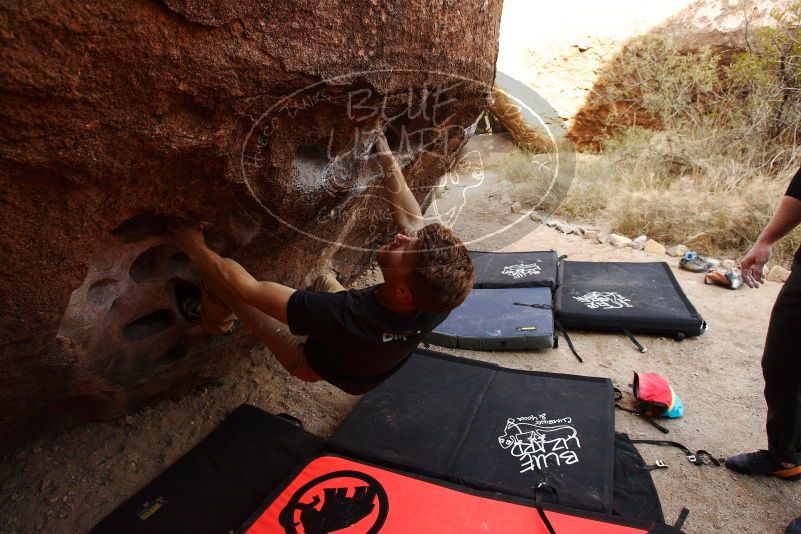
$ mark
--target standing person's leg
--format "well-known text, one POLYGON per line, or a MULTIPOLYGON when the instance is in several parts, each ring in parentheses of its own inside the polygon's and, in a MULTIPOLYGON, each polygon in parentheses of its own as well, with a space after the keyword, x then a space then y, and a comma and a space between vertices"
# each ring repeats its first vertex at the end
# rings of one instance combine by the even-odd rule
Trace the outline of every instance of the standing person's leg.
POLYGON ((768 406, 767 427, 769 450, 776 460, 796 465, 801 464, 801 265, 795 263, 790 277, 782 289, 773 310, 762 362, 763 374, 765 381, 765 398, 768 406))
POLYGON ((795 262, 791 275, 780 292, 772 312, 762 362, 763 375, 765 380, 764 394, 768 408, 767 428, 769 450, 739 454, 726 459, 726 466, 743 474, 771 474, 787 480, 801 480, 801 401, 801 265, 795 262))

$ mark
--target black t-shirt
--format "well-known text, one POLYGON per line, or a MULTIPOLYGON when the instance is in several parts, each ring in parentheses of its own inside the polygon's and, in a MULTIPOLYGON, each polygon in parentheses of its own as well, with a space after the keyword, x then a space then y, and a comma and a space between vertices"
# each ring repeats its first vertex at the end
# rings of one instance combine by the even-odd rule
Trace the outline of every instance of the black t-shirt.
MULTIPOLYGON (((786 195, 801 200, 801 169, 794 175, 794 176, 790 183, 786 195)), ((800 246, 795 255, 795 261, 801 263, 801 248, 800 246)))
POLYGON ((361 394, 378 385, 400 367, 424 337, 446 318, 448 314, 433 314, 419 311, 408 317, 387 309, 378 302, 376 292, 379 285, 363 289, 353 289, 335 293, 296 291, 289 299, 287 307, 288 326, 294 335, 309 335, 305 347, 306 357, 312 369, 323 379, 351 394, 361 394))

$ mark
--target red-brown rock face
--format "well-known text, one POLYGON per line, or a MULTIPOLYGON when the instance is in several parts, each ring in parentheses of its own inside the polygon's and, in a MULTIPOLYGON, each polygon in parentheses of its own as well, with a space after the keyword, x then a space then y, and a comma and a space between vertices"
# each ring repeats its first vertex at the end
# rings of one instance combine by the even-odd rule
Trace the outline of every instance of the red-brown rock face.
POLYGON ((391 142, 402 152, 408 181, 423 202, 464 141, 464 131, 479 115, 493 81, 501 3, 497 0, 465 0, 458 2, 309 0, 257 2, 168 0, 144 2, 12 2, 0 7, 0 184, 1 220, 0 443, 47 416, 113 417, 164 394, 175 394, 224 372, 252 339, 244 333, 211 338, 183 318, 175 296, 196 290, 197 273, 164 233, 165 218, 177 215, 206 225, 212 246, 236 259, 257 276, 301 287, 323 266, 332 265, 347 279, 359 273, 371 257, 370 247, 394 231, 376 185, 376 165, 364 156, 372 140, 365 125, 389 125, 391 142))

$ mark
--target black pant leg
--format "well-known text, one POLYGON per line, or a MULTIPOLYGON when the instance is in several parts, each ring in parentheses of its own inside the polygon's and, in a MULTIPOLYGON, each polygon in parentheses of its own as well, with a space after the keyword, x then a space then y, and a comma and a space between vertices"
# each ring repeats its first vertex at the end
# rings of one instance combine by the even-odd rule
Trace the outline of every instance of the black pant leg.
POLYGON ((785 284, 778 297, 772 312, 762 362, 763 375, 765 380, 764 393, 768 408, 767 429, 769 449, 777 460, 801 464, 801 265, 796 261, 790 277, 785 284))

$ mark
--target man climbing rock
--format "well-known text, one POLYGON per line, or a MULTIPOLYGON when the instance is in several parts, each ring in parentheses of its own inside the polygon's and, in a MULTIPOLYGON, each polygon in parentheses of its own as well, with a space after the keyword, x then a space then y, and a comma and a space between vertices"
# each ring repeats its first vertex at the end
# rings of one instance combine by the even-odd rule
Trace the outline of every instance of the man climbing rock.
POLYGON ((445 227, 437 223, 425 225, 419 205, 409 189, 384 135, 380 132, 377 143, 377 156, 383 172, 383 184, 394 221, 401 229, 392 242, 379 248, 377 258, 385 282, 369 288, 345 290, 331 273, 319 277, 308 291, 298 290, 273 282, 257 280, 233 260, 221 257, 206 247, 202 232, 181 224, 173 230, 176 243, 200 269, 202 282, 202 301, 182 305, 189 316, 194 315, 208 333, 227 333, 237 318, 269 348, 288 372, 303 381, 325 380, 351 394, 361 394, 378 385, 400 367, 426 334, 446 318, 450 310, 462 303, 472 287, 474 276, 471 258, 463 244, 445 227))
MULTIPOLYGON (((795 481, 801 479, 801 247, 795 256, 791 275, 780 292, 772 312, 762 360, 762 366, 765 383, 764 393, 768 408, 767 423, 768 449, 742 454, 727 458, 726 466, 740 473, 772 475, 786 480, 795 481)), ((801 168, 792 181, 775 214, 741 264, 742 276, 746 284, 755 289, 764 281, 763 268, 771 256, 772 245, 801 223, 801 168)), ((801 534, 801 517, 788 526, 787 533, 801 534)))

